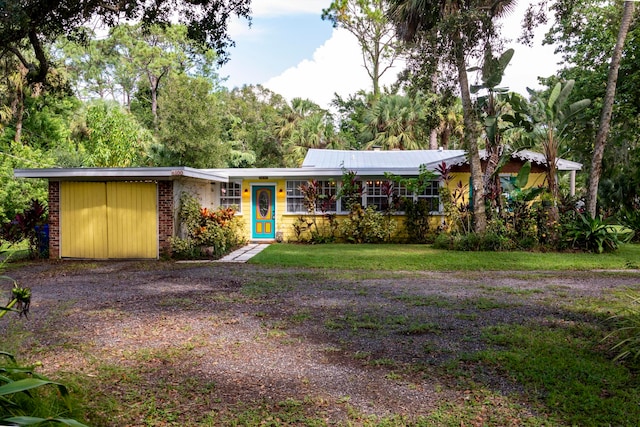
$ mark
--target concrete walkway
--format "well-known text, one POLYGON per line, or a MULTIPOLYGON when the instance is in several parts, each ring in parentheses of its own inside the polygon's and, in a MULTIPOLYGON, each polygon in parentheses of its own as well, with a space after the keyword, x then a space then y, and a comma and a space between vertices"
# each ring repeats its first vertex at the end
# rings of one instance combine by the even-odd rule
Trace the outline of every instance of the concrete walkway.
POLYGON ((235 251, 216 261, 217 262, 225 262, 244 263, 251 258, 269 246, 269 244, 251 243, 235 251))

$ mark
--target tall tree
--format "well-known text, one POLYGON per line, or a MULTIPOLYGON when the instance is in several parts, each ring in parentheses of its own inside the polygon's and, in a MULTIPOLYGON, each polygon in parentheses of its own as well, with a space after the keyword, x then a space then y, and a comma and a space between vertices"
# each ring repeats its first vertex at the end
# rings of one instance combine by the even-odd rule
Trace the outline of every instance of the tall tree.
POLYGON ((546 99, 532 91, 529 91, 534 98, 531 115, 534 126, 533 133, 533 138, 541 144, 547 165, 546 174, 548 188, 552 198, 552 204, 549 217, 551 223, 557 223, 559 219, 558 205, 559 191, 557 180, 557 162, 561 145, 568 126, 590 103, 590 99, 584 99, 571 103, 570 98, 575 82, 570 80, 564 86, 560 83, 556 84, 546 99))
POLYGON ((401 56, 402 47, 395 37, 394 27, 386 15, 386 0, 334 0, 328 8, 323 10, 322 18, 331 21, 335 27, 344 28, 356 37, 360 45, 365 69, 372 81, 373 93, 376 97, 380 95, 380 79, 387 71, 391 69, 396 61, 401 56))
POLYGON ((345 99, 336 94, 332 102, 332 106, 337 110, 336 116, 338 123, 339 138, 343 141, 344 148, 359 150, 371 139, 367 137, 365 117, 368 113, 375 98, 372 92, 366 92, 361 90, 345 99))
MULTIPOLYGON (((602 121, 608 84, 614 51, 621 34, 621 17, 635 5, 619 0, 541 0, 529 9, 530 22, 549 20, 547 13, 535 14, 536 10, 548 10, 552 12, 553 23, 545 39, 545 43, 553 44, 558 52, 562 54, 564 66, 555 77, 548 79, 546 83, 551 87, 558 81, 575 80, 576 84, 572 97, 576 99, 590 98, 593 104, 584 112, 585 120, 573 123, 568 134, 572 159, 582 162, 590 175, 594 157, 594 145, 602 121)), ((616 84, 615 101, 612 105, 612 114, 606 142, 602 155, 600 175, 597 186, 591 186, 592 191, 597 191, 598 207, 605 213, 617 210, 621 204, 630 208, 640 193, 637 185, 629 185, 629 177, 636 176, 636 163, 633 156, 640 145, 637 129, 640 118, 640 87, 637 83, 640 73, 640 25, 632 19, 620 59, 619 78, 616 84)))
POLYGON ((333 119, 329 111, 323 109, 313 102, 307 99, 294 98, 289 106, 281 111, 280 123, 277 130, 277 134, 281 141, 284 157, 285 167, 297 167, 301 164, 306 153, 309 148, 338 148, 340 145, 333 126, 333 119))
POLYGON ((603 104, 598 132, 595 140, 590 172, 586 208, 590 215, 595 218, 596 214, 598 190, 602 167, 602 161, 610 128, 619 70, 623 49, 629 28, 633 19, 635 4, 633 1, 625 1, 623 12, 618 35, 611 59, 605 95, 603 104))
POLYGON ((428 111, 426 98, 419 95, 412 97, 401 95, 384 95, 376 101, 365 117, 371 136, 370 141, 366 147, 378 146, 386 150, 396 149, 403 150, 409 150, 424 149, 424 143, 427 139, 430 128, 435 126, 427 121, 430 117, 428 111))
POLYGON ((139 77, 144 79, 144 86, 149 88, 151 111, 156 126, 158 118, 158 95, 161 83, 168 78, 171 72, 182 72, 189 73, 194 70, 206 70, 205 77, 215 77, 212 71, 215 54, 204 46, 191 41, 187 36, 187 29, 184 25, 152 26, 146 30, 139 25, 120 25, 111 29, 107 46, 112 52, 109 56, 114 60, 112 68, 115 80, 120 84, 124 92, 130 93, 132 89, 131 84, 139 77))
POLYGON ((230 163, 230 167, 283 167, 285 163, 277 130, 280 123, 280 112, 288 108, 286 101, 283 97, 261 86, 257 85, 237 88, 229 92, 223 92, 216 94, 222 99, 223 105, 221 120, 226 133, 225 139, 233 145, 230 163))
POLYGON ((173 165, 188 166, 198 168, 211 168, 227 166, 230 146, 223 141, 224 130, 220 121, 211 119, 221 115, 223 105, 212 91, 212 85, 210 81, 202 77, 191 77, 183 73, 172 75, 159 97, 159 116, 157 138, 159 142, 152 154, 153 160, 156 165, 167 166, 173 165))
POLYGON ((146 27, 152 24, 167 24, 171 20, 176 20, 187 25, 189 37, 217 51, 219 60, 224 62, 227 57, 226 51, 232 42, 227 33, 227 26, 232 15, 249 18, 251 0, 159 0, 155 1, 133 0, 60 0, 53 2, 49 0, 6 0, 0 3, 0 48, 3 54, 10 53, 16 56, 29 71, 27 78, 29 82, 44 82, 50 66, 50 57, 45 48, 45 43, 52 42, 60 36, 86 39, 86 34, 79 30, 81 26, 93 18, 97 18, 110 27, 123 20, 142 23, 146 27))
POLYGON ((145 165, 146 156, 152 141, 152 137, 149 131, 141 127, 132 115, 119 104, 114 102, 96 101, 87 106, 85 118, 85 131, 81 133, 77 139, 78 143, 82 145, 86 154, 85 166, 104 167, 132 167, 145 165))
POLYGON ((475 1, 461 0, 391 0, 390 17, 396 25, 398 35, 407 42, 418 39, 427 40, 431 44, 437 44, 443 48, 446 56, 443 60, 455 67, 462 101, 465 127, 465 143, 468 154, 472 177, 474 220, 474 230, 478 233, 484 233, 486 229, 486 214, 484 202, 483 175, 478 146, 477 118, 472 104, 467 69, 466 55, 470 55, 481 42, 488 43, 496 37, 493 19, 510 11, 515 5, 515 0, 479 0, 475 1))

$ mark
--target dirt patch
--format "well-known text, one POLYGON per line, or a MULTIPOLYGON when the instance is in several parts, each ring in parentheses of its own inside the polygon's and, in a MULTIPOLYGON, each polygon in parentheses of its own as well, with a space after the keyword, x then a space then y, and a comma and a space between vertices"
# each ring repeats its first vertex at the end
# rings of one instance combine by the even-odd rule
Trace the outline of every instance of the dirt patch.
MULTIPOLYGON (((574 300, 605 296, 618 289, 640 286, 639 273, 609 273, 489 272, 467 273, 416 272, 402 273, 269 268, 245 264, 178 264, 167 262, 43 262, 8 271, 9 275, 34 291, 29 321, 13 319, 0 323, 2 335, 20 330, 32 361, 42 361, 42 372, 53 376, 84 375, 88 385, 86 400, 114 399, 117 404, 131 407, 120 420, 102 406, 88 409, 95 425, 109 425, 117 420, 122 425, 194 425, 244 405, 281 405, 307 401, 306 408, 328 423, 342 423, 354 410, 363 416, 424 416, 447 402, 460 402, 468 398, 456 375, 447 375, 446 364, 488 348, 482 334, 486 327, 511 324, 585 321, 585 315, 565 308, 574 300), (149 421, 149 409, 139 407, 154 402, 154 415, 164 419, 164 424, 149 421)), ((504 395, 522 392, 519 385, 493 372, 475 372, 474 380, 504 395)), ((532 409, 522 405, 519 415, 524 419, 532 409)))

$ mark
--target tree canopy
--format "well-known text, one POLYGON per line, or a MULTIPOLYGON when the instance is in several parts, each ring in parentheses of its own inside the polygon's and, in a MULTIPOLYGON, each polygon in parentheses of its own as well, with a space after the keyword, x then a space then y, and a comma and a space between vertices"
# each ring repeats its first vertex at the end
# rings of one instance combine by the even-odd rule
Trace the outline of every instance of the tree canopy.
POLYGON ((186 25, 188 37, 217 51, 219 61, 223 62, 228 58, 226 50, 233 43, 227 33, 228 23, 232 15, 249 18, 251 0, 203 0, 195 2, 188 0, 160 0, 151 2, 138 0, 59 0, 52 2, 48 0, 6 0, 1 3, 0 16, 0 45, 3 50, 2 54, 10 53, 16 56, 28 71, 27 79, 31 82, 44 82, 50 67, 50 57, 45 45, 63 35, 74 40, 87 41, 88 36, 82 27, 93 19, 109 27, 114 26, 122 21, 140 22, 145 29, 154 24, 165 25, 176 19, 186 25))

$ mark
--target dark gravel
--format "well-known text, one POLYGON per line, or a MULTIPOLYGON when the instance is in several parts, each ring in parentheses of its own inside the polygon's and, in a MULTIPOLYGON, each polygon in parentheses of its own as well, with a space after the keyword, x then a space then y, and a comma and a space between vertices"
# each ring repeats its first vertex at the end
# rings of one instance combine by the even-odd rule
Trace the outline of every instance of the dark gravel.
MULTIPOLYGON (((565 307, 574 300, 610 295, 611 291, 640 285, 640 273, 580 272, 478 272, 466 273, 414 272, 402 273, 269 268, 247 264, 180 264, 169 262, 40 262, 5 272, 34 291, 29 321, 12 318, 0 323, 0 335, 24 329, 22 346, 30 348, 29 357, 42 362, 42 373, 57 375, 72 372, 95 378, 101 365, 141 366, 140 372, 153 372, 147 377, 141 374, 139 394, 153 393, 163 382, 196 378, 200 384, 210 384, 211 399, 186 399, 177 418, 186 425, 194 422, 194 412, 223 411, 234 405, 311 398, 328 423, 342 422, 350 409, 381 417, 393 414, 412 416, 428 414, 444 402, 460 402, 467 398, 456 377, 446 375, 443 365, 487 348, 482 331, 489 326, 531 323, 597 321, 565 307)), ((494 391, 505 395, 523 393, 522 387, 495 373, 470 368, 472 377, 494 391)), ((102 384, 95 392, 125 398, 127 390, 116 384, 102 384)), ((129 419, 125 425, 146 425, 129 419)), ((521 417, 526 418, 528 409, 523 404, 521 417)))

